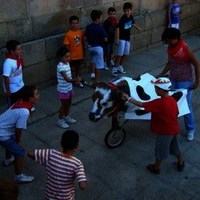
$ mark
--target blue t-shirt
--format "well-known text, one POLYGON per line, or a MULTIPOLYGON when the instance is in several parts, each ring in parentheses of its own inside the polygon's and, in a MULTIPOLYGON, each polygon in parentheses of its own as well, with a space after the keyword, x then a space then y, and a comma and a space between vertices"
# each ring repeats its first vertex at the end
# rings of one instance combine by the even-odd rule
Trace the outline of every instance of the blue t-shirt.
POLYGON ((175 4, 171 4, 171 14, 170 12, 171 20, 171 24, 174 24, 179 23, 180 19, 180 4, 176 3, 175 4))
POLYGON ((88 44, 92 47, 102 46, 104 42, 104 38, 108 37, 107 36, 105 31, 102 25, 93 23, 92 23, 88 25, 85 30, 85 35, 88 41, 88 44))
POLYGON ((131 28, 135 23, 133 16, 131 15, 129 18, 124 15, 123 15, 120 19, 117 27, 119 28, 119 39, 122 40, 130 41, 130 32, 131 28))

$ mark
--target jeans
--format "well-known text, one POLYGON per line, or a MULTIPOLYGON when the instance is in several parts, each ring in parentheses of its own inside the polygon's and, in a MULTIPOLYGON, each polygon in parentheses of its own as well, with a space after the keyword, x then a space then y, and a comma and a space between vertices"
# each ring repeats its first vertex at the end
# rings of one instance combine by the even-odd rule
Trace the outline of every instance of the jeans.
POLYGON ((188 89, 187 97, 186 96, 188 104, 190 112, 190 113, 184 116, 185 127, 186 127, 187 132, 194 132, 195 128, 195 123, 193 111, 192 106, 192 90, 189 89, 192 85, 193 87, 193 81, 187 81, 181 82, 171 81, 172 85, 172 89, 188 89))

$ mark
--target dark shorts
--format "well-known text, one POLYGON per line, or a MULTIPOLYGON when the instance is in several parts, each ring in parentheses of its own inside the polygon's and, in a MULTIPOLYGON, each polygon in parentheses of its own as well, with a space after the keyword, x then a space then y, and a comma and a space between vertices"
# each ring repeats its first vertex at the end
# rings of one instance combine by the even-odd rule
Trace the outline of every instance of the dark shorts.
POLYGON ((17 156, 24 157, 25 155, 25 151, 16 141, 12 136, 11 138, 5 141, 0 141, 0 145, 3 147, 12 154, 16 157, 17 156))
POLYGON ((155 158, 159 160, 162 160, 167 158, 169 154, 175 155, 178 156, 181 154, 181 149, 179 140, 179 136, 177 135, 169 135, 163 134, 161 135, 157 135, 156 137, 155 154, 155 158))
POLYGON ((73 67, 80 67, 83 63, 84 60, 83 59, 79 59, 77 60, 71 60, 70 62, 70 66, 73 67))

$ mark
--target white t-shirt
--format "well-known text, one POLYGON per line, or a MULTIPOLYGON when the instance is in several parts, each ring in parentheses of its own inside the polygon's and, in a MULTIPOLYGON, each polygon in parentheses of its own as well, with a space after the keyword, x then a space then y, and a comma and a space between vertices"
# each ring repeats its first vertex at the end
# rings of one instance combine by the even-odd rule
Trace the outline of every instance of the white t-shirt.
MULTIPOLYGON (((9 77, 9 82, 10 92, 12 93, 16 92, 21 89, 24 85, 22 71, 22 67, 21 65, 18 69, 17 65, 17 61, 13 59, 9 58, 7 58, 4 63, 3 66, 3 76, 9 77)), ((5 91, 5 87, 4 85, 4 89, 5 91)))
POLYGON ((17 108, 15 109, 9 109, 0 115, 0 141, 4 141, 9 139, 9 138, 15 134, 15 129, 18 128, 26 129, 27 127, 27 121, 29 117, 30 114, 28 109, 26 108, 17 108))

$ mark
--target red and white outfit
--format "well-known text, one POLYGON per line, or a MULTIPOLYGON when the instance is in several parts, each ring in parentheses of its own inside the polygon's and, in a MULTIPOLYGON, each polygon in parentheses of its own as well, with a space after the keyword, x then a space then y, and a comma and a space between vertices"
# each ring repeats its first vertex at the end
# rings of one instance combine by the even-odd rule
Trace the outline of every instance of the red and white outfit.
POLYGON ((75 187, 74 183, 75 179, 78 182, 82 182, 86 181, 86 178, 83 165, 81 161, 73 156, 70 156, 59 151, 52 149, 46 149, 42 150, 35 150, 35 160, 39 162, 41 164, 46 166, 47 174, 47 179, 45 193, 45 199, 51 200, 49 199, 70 200, 74 200, 75 198, 75 187))

